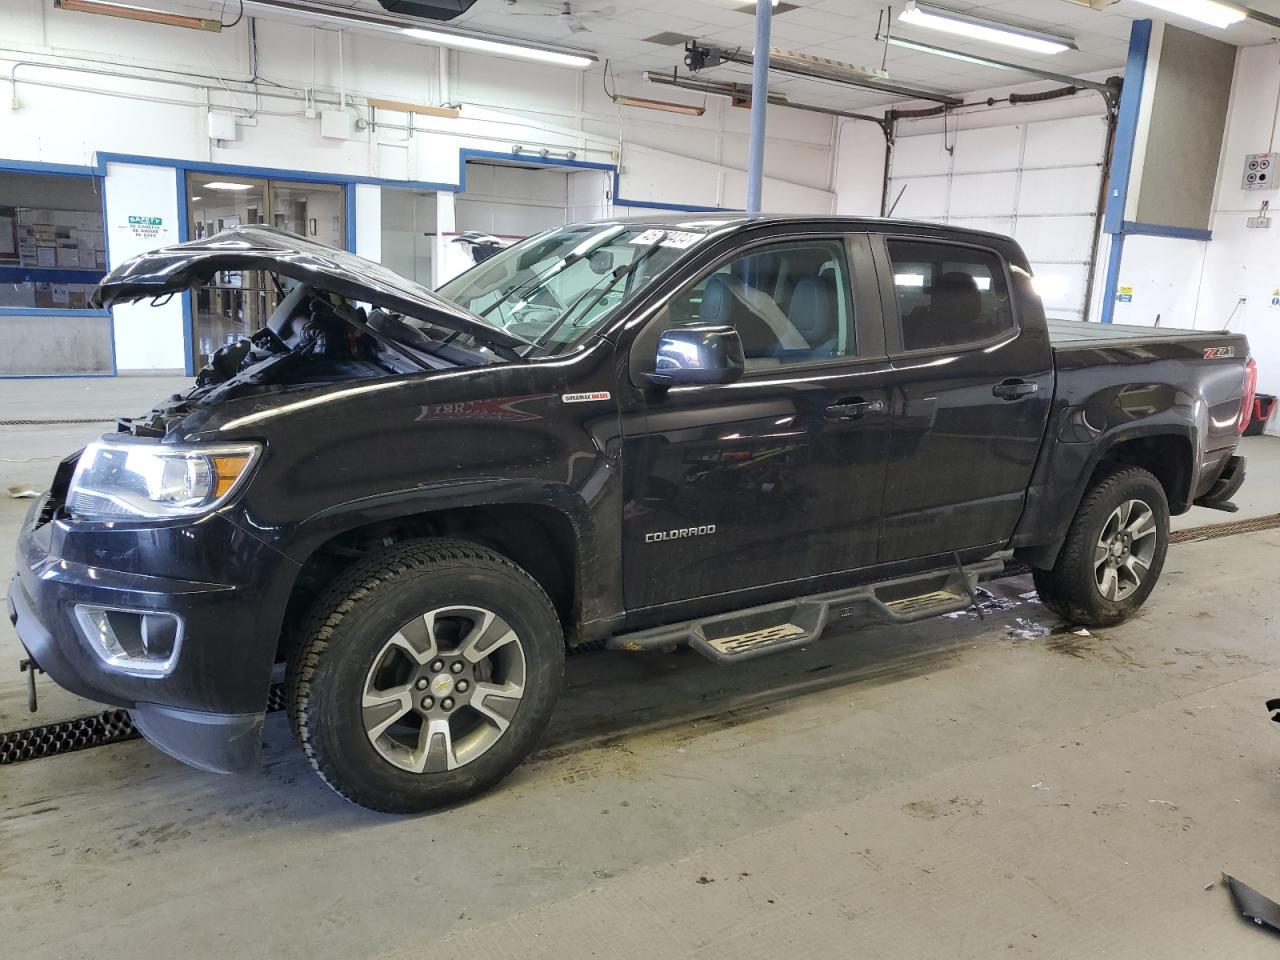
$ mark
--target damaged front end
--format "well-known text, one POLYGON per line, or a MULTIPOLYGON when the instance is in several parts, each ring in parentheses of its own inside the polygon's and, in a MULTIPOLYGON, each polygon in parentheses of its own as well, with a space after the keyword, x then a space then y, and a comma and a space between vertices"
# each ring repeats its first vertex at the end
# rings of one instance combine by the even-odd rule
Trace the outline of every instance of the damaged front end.
POLYGON ((522 359, 519 349, 530 346, 524 339, 484 322, 451 302, 373 262, 267 226, 234 227, 212 237, 156 250, 127 261, 104 278, 93 295, 95 305, 102 308, 139 300, 168 298, 225 271, 262 270, 270 274, 282 299, 262 329, 217 351, 197 376, 193 390, 171 397, 142 418, 120 420, 120 430, 140 436, 162 437, 194 409, 246 397, 337 383, 522 359))

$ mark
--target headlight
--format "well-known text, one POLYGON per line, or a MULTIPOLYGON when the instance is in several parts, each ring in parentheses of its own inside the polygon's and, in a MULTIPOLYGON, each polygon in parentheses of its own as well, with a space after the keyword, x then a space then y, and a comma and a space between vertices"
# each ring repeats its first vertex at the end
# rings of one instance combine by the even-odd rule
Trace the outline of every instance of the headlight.
POLYGON ((80 458, 68 492, 66 508, 76 519, 115 520, 186 517, 208 512, 225 502, 246 480, 262 449, 258 444, 212 445, 171 445, 151 441, 129 442, 102 440, 89 444, 80 458))

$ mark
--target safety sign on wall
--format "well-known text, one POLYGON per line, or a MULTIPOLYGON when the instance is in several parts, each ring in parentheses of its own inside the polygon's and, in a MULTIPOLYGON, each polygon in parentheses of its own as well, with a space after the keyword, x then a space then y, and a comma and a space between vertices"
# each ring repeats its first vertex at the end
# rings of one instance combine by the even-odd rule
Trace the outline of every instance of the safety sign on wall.
POLYGON ((1118 286, 1116 300, 1121 303, 1131 303, 1133 300, 1133 288, 1130 286, 1118 286))
POLYGON ((1274 309, 1280 309, 1280 289, 1276 289, 1273 293, 1270 299, 1270 306, 1274 309))
POLYGON ((129 215, 127 219, 129 229, 133 236, 140 240, 153 240, 159 237, 163 229, 163 218, 154 216, 129 215))

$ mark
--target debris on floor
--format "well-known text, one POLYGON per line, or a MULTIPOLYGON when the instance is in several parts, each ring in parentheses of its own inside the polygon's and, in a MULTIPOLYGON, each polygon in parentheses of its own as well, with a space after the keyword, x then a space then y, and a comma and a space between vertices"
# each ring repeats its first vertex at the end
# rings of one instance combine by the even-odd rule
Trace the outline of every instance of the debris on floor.
POLYGON ((1223 882, 1230 892, 1237 909, 1243 917, 1276 933, 1280 933, 1280 905, 1233 877, 1224 873, 1222 877, 1223 882))
POLYGON ((1280 698, 1274 698, 1265 702, 1265 708, 1272 714, 1271 719, 1275 722, 1280 723, 1280 698))
POLYGON ((40 495, 37 491, 17 485, 8 487, 8 492, 11 498, 20 499, 36 498, 40 495))

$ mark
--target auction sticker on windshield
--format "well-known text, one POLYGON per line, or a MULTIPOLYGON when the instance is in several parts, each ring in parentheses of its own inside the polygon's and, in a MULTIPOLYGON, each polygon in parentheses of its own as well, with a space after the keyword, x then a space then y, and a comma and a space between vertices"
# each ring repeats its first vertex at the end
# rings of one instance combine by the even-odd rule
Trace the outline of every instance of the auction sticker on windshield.
POLYGON ((646 230, 627 242, 631 244, 646 246, 660 241, 661 246, 686 249, 702 239, 704 235, 699 233, 674 231, 665 231, 658 229, 646 230))

